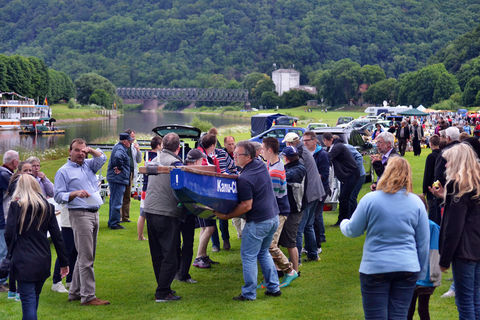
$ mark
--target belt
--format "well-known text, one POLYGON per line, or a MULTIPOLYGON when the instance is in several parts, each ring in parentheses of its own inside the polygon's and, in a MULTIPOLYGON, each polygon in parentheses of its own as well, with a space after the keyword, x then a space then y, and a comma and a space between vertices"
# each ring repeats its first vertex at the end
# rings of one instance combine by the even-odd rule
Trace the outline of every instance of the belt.
POLYGON ((86 211, 91 212, 93 213, 98 211, 100 209, 96 208, 70 208, 70 210, 75 210, 86 211))

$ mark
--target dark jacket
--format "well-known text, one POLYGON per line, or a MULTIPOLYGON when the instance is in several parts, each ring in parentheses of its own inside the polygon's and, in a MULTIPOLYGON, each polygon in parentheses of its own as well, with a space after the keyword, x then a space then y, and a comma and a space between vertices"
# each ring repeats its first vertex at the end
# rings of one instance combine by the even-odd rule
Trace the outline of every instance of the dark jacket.
POLYGON ((326 195, 330 194, 329 177, 330 170, 330 166, 331 164, 328 156, 328 152, 323 148, 318 148, 318 146, 313 155, 313 157, 317 166, 318 171, 321 176, 322 185, 323 185, 326 195))
POLYGON ((457 258, 475 261, 480 261, 480 227, 480 201, 477 199, 472 199, 473 192, 464 195, 459 199, 455 199, 453 195, 453 187, 451 183, 446 186, 447 194, 443 218, 441 223, 439 249, 440 251, 440 266, 448 268, 453 259, 457 258))
MULTIPOLYGON (((404 135, 403 139, 408 139, 410 138, 410 131, 408 126, 406 126, 402 129, 404 129, 404 135)), ((396 138, 398 139, 402 139, 400 136, 400 133, 402 128, 403 127, 399 126, 396 131, 396 138)))
MULTIPOLYGON (((445 172, 446 170, 445 166, 446 162, 445 157, 444 159, 442 155, 438 156, 435 163, 434 176, 434 181, 438 180, 441 182, 442 186, 445 186, 446 178, 445 172)), ((443 151, 447 150, 453 146, 459 143, 459 141, 452 141, 452 142, 445 146, 441 151, 443 154, 443 151)))
POLYGON ((69 265, 68 258, 66 254, 61 233, 56 219, 54 206, 45 201, 48 209, 45 219, 37 231, 38 217, 35 217, 30 228, 26 229, 31 220, 32 214, 32 209, 28 207, 23 227, 22 234, 18 235, 19 225, 18 222, 20 218, 21 208, 16 201, 11 201, 8 217, 5 235, 7 245, 8 247, 13 240, 16 233, 18 236, 14 247, 12 256, 13 270, 16 280, 31 282, 43 281, 50 276, 51 264, 51 259, 50 244, 47 235, 47 231, 49 232, 57 253, 61 268, 69 265))
POLYGON ((297 145, 297 150, 300 157, 301 161, 305 168, 307 173, 305 181, 305 185, 304 200, 308 203, 317 200, 322 200, 325 194, 325 191, 316 166, 315 161, 313 157, 303 144, 299 144, 301 145, 297 145))
POLYGON ((299 194, 304 191, 302 187, 306 173, 305 167, 298 160, 293 162, 292 162, 285 165, 287 185, 287 192, 290 208, 290 213, 297 213, 301 211, 303 194, 299 194), (297 197, 294 195, 297 194, 297 197))
POLYGON ((333 163, 335 175, 339 181, 343 183, 354 178, 355 182, 359 177, 360 173, 356 163, 351 153, 339 139, 335 139, 333 144, 330 148, 328 155, 331 162, 333 163))
POLYGON ((379 180, 382 175, 385 169, 385 167, 388 163, 388 159, 393 156, 399 156, 395 148, 393 148, 387 159, 387 161, 384 165, 381 160, 372 162, 372 165, 377 176, 377 181, 379 180))
POLYGON ((3 166, 0 166, 0 229, 5 229, 5 217, 7 212, 4 211, 5 206, 3 202, 6 197, 9 184, 11 178, 13 174, 9 169, 3 166))
POLYGON ((127 152, 128 148, 124 146, 120 141, 113 147, 110 159, 108 164, 107 175, 107 181, 110 183, 115 183, 124 185, 128 185, 130 183, 131 163, 131 159, 127 152), (120 170, 120 174, 115 174, 114 167, 116 167, 120 170))
POLYGON ((427 199, 432 199, 435 197, 429 192, 428 187, 431 186, 435 181, 434 177, 435 169, 435 164, 437 159, 440 155, 440 149, 435 149, 428 155, 426 159, 425 166, 423 184, 423 193, 426 195, 427 199))

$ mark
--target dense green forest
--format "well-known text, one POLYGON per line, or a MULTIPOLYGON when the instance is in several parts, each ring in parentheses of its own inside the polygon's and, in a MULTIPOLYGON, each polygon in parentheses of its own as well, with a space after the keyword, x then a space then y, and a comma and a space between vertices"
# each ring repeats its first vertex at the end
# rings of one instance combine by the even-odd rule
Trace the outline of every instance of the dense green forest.
POLYGON ((283 68, 293 66, 302 73, 302 82, 306 82, 308 73, 327 67, 336 61, 347 58, 361 65, 379 65, 387 76, 397 78, 401 73, 417 70, 425 66, 428 58, 460 35, 470 31, 480 22, 480 5, 478 1, 456 0, 279 0, 246 0, 242 1, 220 0, 115 0, 62 1, 44 0, 1 0, 0 5, 0 53, 39 57, 51 68, 64 72, 74 79, 85 73, 94 72, 110 80, 117 86, 143 86, 200 87, 203 75, 220 74, 228 81, 233 80, 242 81, 245 75, 255 71, 270 74, 274 64, 283 68))
POLYGON ((18 55, 6 56, 0 54, 0 92, 15 92, 42 102, 48 97, 51 102, 55 102, 61 100, 68 100, 75 96, 75 87, 70 77, 63 72, 56 71, 47 67, 44 61, 35 57, 23 57, 18 55))

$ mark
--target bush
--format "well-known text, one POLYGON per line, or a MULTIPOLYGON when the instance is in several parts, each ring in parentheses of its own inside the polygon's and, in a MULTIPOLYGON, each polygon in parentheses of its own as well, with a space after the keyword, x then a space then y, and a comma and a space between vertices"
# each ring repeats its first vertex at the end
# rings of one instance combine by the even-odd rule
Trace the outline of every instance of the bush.
POLYGON ((444 100, 436 104, 432 105, 432 109, 439 110, 456 110, 462 106, 458 104, 458 103, 451 99, 446 99, 448 100, 444 100))
POLYGON ((202 132, 207 132, 211 127, 212 129, 213 125, 211 122, 203 120, 201 120, 197 117, 194 117, 191 122, 190 124, 191 126, 199 128, 202 132))
POLYGON ((77 103, 76 103, 74 98, 70 98, 68 102, 68 108, 71 109, 75 109, 77 107, 77 103))

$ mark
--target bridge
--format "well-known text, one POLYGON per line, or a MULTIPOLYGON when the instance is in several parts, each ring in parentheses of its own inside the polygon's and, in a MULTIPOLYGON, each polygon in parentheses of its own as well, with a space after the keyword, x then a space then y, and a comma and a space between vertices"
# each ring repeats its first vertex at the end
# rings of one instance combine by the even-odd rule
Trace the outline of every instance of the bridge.
POLYGON ((126 104, 143 104, 143 109, 151 110, 159 108, 159 102, 177 101, 194 102, 200 101, 219 102, 243 102, 246 104, 248 101, 248 90, 242 89, 205 88, 117 88, 116 92, 119 97, 121 97, 126 104))

